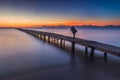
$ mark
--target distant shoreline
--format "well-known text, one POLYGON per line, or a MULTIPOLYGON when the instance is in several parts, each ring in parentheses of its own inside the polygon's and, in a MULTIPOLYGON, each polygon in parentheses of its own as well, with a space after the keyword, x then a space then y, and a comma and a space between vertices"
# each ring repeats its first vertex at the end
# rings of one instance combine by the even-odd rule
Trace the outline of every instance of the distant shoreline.
MULTIPOLYGON (((92 28, 97 29, 111 29, 112 28, 113 29, 120 28, 120 26, 115 26, 111 25, 105 26, 94 26, 88 25, 85 25, 81 26, 73 26, 75 27, 79 29, 79 28, 82 29, 92 28)), ((29 28, 42 29, 67 29, 71 27, 72 26, 66 26, 62 25, 64 26, 60 25, 62 26, 49 26, 35 27, 22 27, 25 28, 29 28)), ((0 29, 7 29, 16 28, 18 27, 0 27, 0 29)))
MULTIPOLYGON (((79 29, 117 29, 115 28, 119 29, 118 28, 120 29, 120 26, 106 26, 102 27, 90 26, 83 26, 85 27, 81 26, 83 27, 77 26, 73 26, 79 29)), ((42 26, 44 27, 32 27, 30 28, 39 29, 69 29, 71 27, 69 26, 70 27, 66 26, 59 26, 55 27, 49 26, 51 27, 42 26)))
POLYGON ((13 29, 13 27, 0 27, 0 29, 13 29))

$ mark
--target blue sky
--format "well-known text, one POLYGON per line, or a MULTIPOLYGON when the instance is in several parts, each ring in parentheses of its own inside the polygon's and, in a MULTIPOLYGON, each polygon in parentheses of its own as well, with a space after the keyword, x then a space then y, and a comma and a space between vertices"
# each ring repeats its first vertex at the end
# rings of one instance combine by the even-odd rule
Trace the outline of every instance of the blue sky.
POLYGON ((25 14, 24 16, 28 14, 29 15, 35 16, 39 16, 43 15, 46 19, 46 15, 48 18, 52 16, 53 17, 57 20, 61 19, 62 20, 85 20, 89 21, 90 20, 105 21, 118 21, 119 23, 120 17, 120 0, 0 0, 0 12, 4 12, 5 10, 6 16, 10 14, 14 14, 19 16, 19 14, 25 14), (18 12, 17 14, 15 13, 18 12))

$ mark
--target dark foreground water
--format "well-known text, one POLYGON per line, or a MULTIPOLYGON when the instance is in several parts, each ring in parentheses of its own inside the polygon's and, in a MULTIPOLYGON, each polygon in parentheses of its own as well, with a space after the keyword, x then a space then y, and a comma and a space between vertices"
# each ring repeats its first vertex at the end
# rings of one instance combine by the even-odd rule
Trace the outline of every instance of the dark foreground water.
MULTIPOLYGON (((119 73, 120 75, 120 61, 118 58, 117 61, 112 60, 112 59, 107 62, 104 62, 103 58, 97 59, 93 62, 90 61, 90 59, 82 55, 82 58, 79 58, 81 57, 71 55, 71 54, 64 50, 62 50, 54 46, 37 39, 38 38, 36 38, 25 33, 21 32, 17 30, 11 29, 0 29, 0 80, 119 80, 120 78, 119 73)), ((82 52, 80 52, 80 54, 85 54, 82 52)))

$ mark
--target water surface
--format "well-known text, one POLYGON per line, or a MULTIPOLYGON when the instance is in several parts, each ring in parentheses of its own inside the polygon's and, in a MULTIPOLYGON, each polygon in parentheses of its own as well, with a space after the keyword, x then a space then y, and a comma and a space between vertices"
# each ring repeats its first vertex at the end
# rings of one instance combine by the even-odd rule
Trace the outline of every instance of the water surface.
POLYGON ((25 33, 21 32, 17 30, 9 29, 1 29, 0 32, 0 77, 11 74, 11 75, 18 72, 25 72, 36 69, 40 69, 45 68, 58 66, 68 64, 70 61, 70 56, 63 51, 62 51, 59 49, 41 41, 25 33))
MULTIPOLYGON (((44 42, 30 35, 20 31, 12 29, 0 29, 0 80, 39 80, 37 79, 46 80, 91 80, 89 79, 94 80, 119 80, 120 76, 119 77, 120 72, 120 68, 119 70, 120 65, 120 61, 118 58, 117 61, 111 60, 110 60, 107 62, 104 61, 103 56, 100 56, 102 57, 94 60, 96 61, 92 62, 91 62, 89 57, 85 57, 84 54, 84 52, 79 52, 79 54, 83 54, 83 56, 79 57, 71 54, 52 45, 44 42)), ((83 37, 81 38, 87 39, 88 37, 89 36, 89 40, 92 34, 97 35, 93 33, 90 34, 90 35, 87 35, 85 31, 87 30, 80 30, 77 34, 78 37, 83 37)), ((70 37, 70 31, 68 30, 44 30, 46 31, 55 32, 61 34, 69 35, 70 37)), ((102 40, 107 40, 105 39, 97 38, 95 39, 102 40)), ((98 33, 100 33, 99 30, 98 33)), ((112 36, 114 35, 109 35, 112 36)))

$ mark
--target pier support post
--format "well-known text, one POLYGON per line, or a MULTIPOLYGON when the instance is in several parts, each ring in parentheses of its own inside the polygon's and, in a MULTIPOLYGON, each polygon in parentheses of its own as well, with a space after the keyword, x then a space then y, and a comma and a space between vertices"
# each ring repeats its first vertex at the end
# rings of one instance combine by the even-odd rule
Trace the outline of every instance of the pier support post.
POLYGON ((57 37, 57 46, 59 43, 59 39, 57 37))
POLYGON ((36 38, 36 31, 34 35, 36 38))
POLYGON ((87 57, 88 53, 88 49, 89 48, 85 47, 85 54, 87 57))
POLYGON ((40 34, 40 39, 42 39, 42 34, 40 34))
POLYGON ((44 33, 44 41, 46 41, 46 35, 44 33))
POLYGON ((32 32, 32 33, 34 37, 34 32, 32 32))
POLYGON ((34 35, 35 37, 35 33, 34 31, 34 35))
POLYGON ((32 34, 34 37, 34 32, 32 30, 32 34))
POLYGON ((72 50, 71 48, 73 54, 74 52, 75 54, 75 42, 72 42, 72 50))
POLYGON ((53 37, 53 43, 55 46, 55 37, 53 37))
POLYGON ((64 40, 60 39, 60 46, 62 49, 62 41, 64 40))
POLYGON ((53 36, 51 37, 52 41, 52 45, 53 43, 53 36))
POLYGON ((63 42, 63 47, 65 50, 65 39, 63 42))
POLYGON ((40 38, 40 34, 38 32, 38 38, 40 38))
POLYGON ((107 54, 108 53, 104 52, 104 60, 107 61, 107 54))
POLYGON ((36 37, 38 38, 38 33, 36 33, 36 37))
POLYGON ((90 57, 93 58, 94 56, 94 50, 96 49, 92 48, 91 47, 90 57))
POLYGON ((41 33, 41 41, 43 39, 43 35, 41 33))
POLYGON ((31 35, 33 35, 33 32, 31 30, 31 35))
POLYGON ((48 36, 48 43, 50 43, 50 36, 48 36))
POLYGON ((38 38, 38 33, 36 33, 36 37, 38 38))

